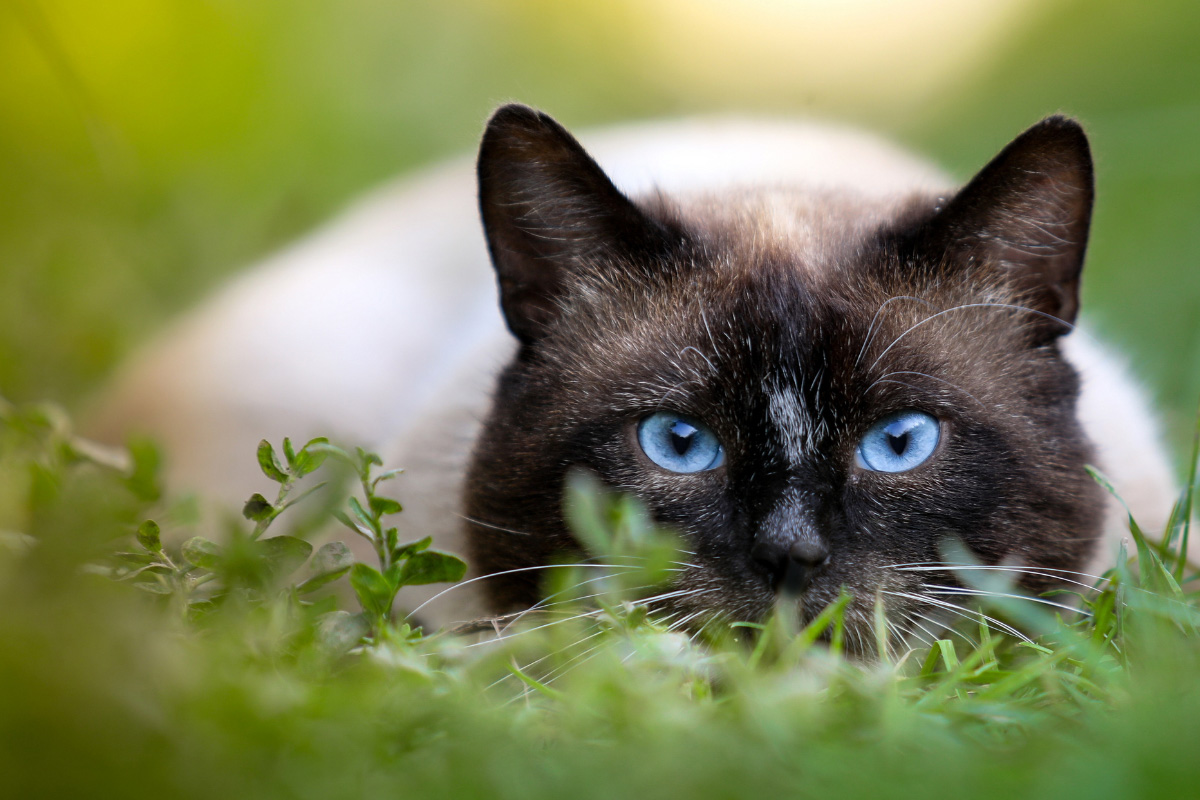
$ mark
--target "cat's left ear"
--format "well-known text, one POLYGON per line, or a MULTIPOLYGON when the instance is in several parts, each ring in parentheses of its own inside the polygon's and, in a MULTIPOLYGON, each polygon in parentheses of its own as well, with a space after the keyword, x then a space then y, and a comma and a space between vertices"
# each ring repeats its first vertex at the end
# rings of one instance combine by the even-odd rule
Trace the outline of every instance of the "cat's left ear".
POLYGON ((1079 282, 1086 248, 1094 197, 1093 164, 1086 135, 1076 120, 1054 115, 1031 127, 1007 146, 931 220, 925 245, 941 249, 969 270, 981 270, 1015 290, 1016 302, 1037 312, 1040 319, 1029 321, 1049 339, 1069 331, 1067 323, 1074 323, 1079 307, 1079 282))

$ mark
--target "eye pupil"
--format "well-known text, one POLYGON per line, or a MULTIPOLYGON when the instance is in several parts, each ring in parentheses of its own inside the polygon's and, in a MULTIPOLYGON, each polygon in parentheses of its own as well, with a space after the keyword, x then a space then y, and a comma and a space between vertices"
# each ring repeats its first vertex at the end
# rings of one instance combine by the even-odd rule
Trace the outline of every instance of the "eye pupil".
POLYGON ((909 437, 909 433, 906 431, 898 436, 890 434, 888 436, 888 443, 894 453, 898 456, 903 454, 908 447, 909 437))
POLYGON ((681 420, 673 425, 670 430, 670 442, 673 449, 677 455, 681 456, 685 455, 691 446, 697 429, 681 420))

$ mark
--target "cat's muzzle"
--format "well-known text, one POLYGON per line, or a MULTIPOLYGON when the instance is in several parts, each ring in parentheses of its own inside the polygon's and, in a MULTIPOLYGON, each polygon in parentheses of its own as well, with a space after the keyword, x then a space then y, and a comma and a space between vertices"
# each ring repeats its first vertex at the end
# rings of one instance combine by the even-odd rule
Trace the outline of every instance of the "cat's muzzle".
POLYGON ((787 596, 798 596, 804 593, 829 561, 829 550, 822 542, 805 539, 785 545, 772 542, 760 542, 753 547, 751 554, 754 563, 766 573, 773 591, 787 596))

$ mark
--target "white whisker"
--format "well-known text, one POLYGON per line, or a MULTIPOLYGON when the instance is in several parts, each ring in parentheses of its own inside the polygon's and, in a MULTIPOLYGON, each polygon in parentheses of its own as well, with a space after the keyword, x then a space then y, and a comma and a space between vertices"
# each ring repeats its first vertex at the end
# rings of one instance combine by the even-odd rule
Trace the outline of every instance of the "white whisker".
MULTIPOLYGON (((494 638, 472 643, 464 646, 468 648, 509 640, 513 638, 567 622, 590 617, 595 617, 601 613, 603 609, 590 609, 590 610, 506 635, 504 631, 510 629, 517 620, 508 623, 498 636, 494 638)), ((645 605, 679 597, 693 596, 706 593, 714 589, 695 589, 691 590, 679 590, 666 593, 635 602, 640 605, 645 605)), ((573 601, 567 600, 553 605, 567 604, 573 601)), ((527 609, 519 615, 518 619, 531 610, 527 609)), ((605 593, 598 593, 592 596, 599 596, 605 593)))
MULTIPOLYGON (((928 639, 917 633, 915 629, 911 628, 908 631, 898 630, 898 638, 904 641, 910 637, 915 639, 923 645, 929 648, 933 646, 933 639, 928 639)), ((909 614, 905 614, 903 619, 906 625, 915 626, 916 624, 909 614)))
POLYGON ((921 623, 909 616, 907 621, 924 632, 929 638, 926 645, 932 647, 934 642, 939 638, 937 634, 924 627, 921 623))
MULTIPOLYGON (((546 602, 556 597, 563 595, 580 586, 604 580, 612 576, 605 575, 587 580, 549 596, 527 609, 516 613, 511 620, 506 623, 504 630, 511 628, 527 615, 534 612, 543 611, 558 606, 576 603, 610 594, 608 591, 602 591, 578 597, 570 597, 564 600, 553 602, 546 602)), ((630 591, 637 591, 652 588, 650 584, 632 588, 630 591)))
POLYGON ((1108 581, 1107 578, 1060 570, 1052 571, 1039 568, 1025 568, 1017 566, 999 565, 946 565, 940 568, 930 567, 901 567, 899 571, 917 572, 926 571, 961 571, 974 570, 1010 572, 1026 575, 1044 577, 1079 586, 1090 590, 1094 585, 1053 574, 1053 572, 1082 575, 1086 577, 1094 577, 1096 581, 1108 581))
POLYGON ((464 648, 472 648, 510 640, 515 638, 554 626, 577 620, 595 616, 600 613, 600 609, 593 609, 586 612, 569 616, 507 635, 499 635, 494 638, 467 644, 464 648))
POLYGON ((942 630, 958 635, 974 647, 978 647, 979 643, 971 637, 962 632, 957 630, 951 623, 933 618, 914 610, 911 613, 915 616, 925 620, 932 624, 940 626, 942 630))
POLYGON ((875 360, 867 370, 869 372, 873 370, 884 356, 903 338, 916 329, 934 320, 952 312, 974 308, 995 308, 1022 311, 1048 318, 1061 324, 1070 330, 1074 330, 1076 326, 1045 312, 1019 305, 991 302, 964 304, 936 313, 925 318, 911 326, 893 340, 875 360))
POLYGON ((932 303, 925 299, 913 296, 894 296, 883 302, 876 311, 870 323, 862 345, 854 363, 854 367, 857 367, 860 362, 865 350, 872 340, 875 332, 875 325, 880 315, 887 306, 896 301, 901 300, 910 300, 923 303, 931 308, 937 308, 932 303))
POLYGON ((912 375, 924 377, 946 385, 961 392, 968 397, 973 400, 983 409, 987 410, 987 405, 965 389, 949 381, 925 373, 913 371, 892 371, 877 379, 870 384, 865 391, 868 391, 876 385, 880 383, 894 383, 907 386, 911 388, 920 388, 904 382, 888 380, 891 376, 900 375, 912 375))
POLYGON ((530 532, 517 530, 505 527, 459 513, 454 511, 456 516, 470 523, 493 530, 517 535, 526 536, 532 535, 530 532))
POLYGON ((701 609, 690 614, 677 621, 670 624, 667 628, 667 632, 673 632, 683 627, 692 620, 708 612, 707 610, 701 609))
POLYGON ((977 589, 939 586, 926 584, 922 587, 934 594, 943 594, 973 596, 978 597, 995 597, 1029 601, 1092 617, 1091 612, 1065 604, 1054 602, 1047 599, 1028 595, 990 591, 977 589))
MULTIPOLYGON (((540 683, 544 686, 548 686, 574 668, 572 663, 592 653, 598 655, 597 651, 605 647, 606 643, 602 642, 579 654, 575 655, 564 664, 551 671, 540 683)), ((521 693, 508 701, 507 705, 529 696, 529 687, 523 684, 524 689, 521 693)), ((579 664, 575 664, 575 667, 581 666, 596 656, 592 655, 579 664)), ((520 668, 523 673, 525 670, 520 668)))
MULTIPOLYGON (((519 669, 524 672, 562 651, 562 650, 549 653, 527 664, 519 666, 519 669)), ((602 629, 592 633, 575 642, 564 649, 568 649, 580 645, 605 633, 602 629)), ((501 677, 486 687, 485 692, 491 689, 507 680, 516 678, 516 676, 510 673, 501 677)))
MULTIPOLYGON (((886 634, 885 645, 889 657, 894 661, 899 661, 901 656, 898 650, 900 645, 905 645, 911 652, 912 646, 909 642, 910 637, 914 638, 928 646, 932 644, 922 640, 913 632, 904 630, 899 624, 885 618, 885 630, 886 634)), ((911 621, 906 615, 903 620, 907 623, 911 621)))
POLYGON ((573 657, 548 675, 546 679, 542 681, 543 685, 548 686, 564 676, 571 671, 579 668, 601 654, 598 651, 601 651, 607 644, 602 642, 586 651, 573 657), (582 657, 583 661, 579 661, 582 657), (580 663, 572 663, 578 661, 580 663))
POLYGON ((1109 579, 1104 577, 1085 572, 1039 566, 1032 566, 1027 568, 1014 565, 948 564, 944 562, 909 562, 884 565, 884 569, 894 569, 908 571, 947 571, 953 569, 997 569, 1001 568, 1017 570, 1024 569, 1035 569, 1041 572, 1065 575, 1073 575, 1097 581, 1109 579))
POLYGON ((1016 628, 975 609, 969 609, 940 598, 931 597, 917 593, 884 591, 889 594, 928 604, 945 610, 976 622, 982 620, 1002 631, 1007 633, 1028 643, 1033 641, 1016 628))
POLYGON ((1043 572, 1079 576, 1099 580, 1105 578, 1089 573, 1077 571, 1039 566, 1023 567, 1018 565, 1006 564, 989 565, 985 564, 951 564, 944 562, 911 562, 885 565, 885 568, 912 571, 946 571, 950 569, 1011 569, 1015 570, 1030 569, 1035 569, 1043 572))
POLYGON ((718 612, 703 623, 689 639, 689 644, 694 643, 697 638, 712 624, 724 618, 725 616, 722 612, 718 612))
POLYGON ((579 568, 583 566, 594 568, 606 568, 632 570, 637 568, 629 565, 615 564, 552 564, 517 568, 475 577, 455 584, 429 598, 411 611, 405 616, 406 620, 410 619, 427 605, 450 592, 483 580, 514 574, 548 569, 571 568, 579 568))
POLYGON ((654 602, 659 602, 663 600, 684 597, 697 596, 717 591, 717 588, 699 589, 701 588, 693 589, 677 590, 658 595, 636 600, 635 604, 648 604, 654 602))

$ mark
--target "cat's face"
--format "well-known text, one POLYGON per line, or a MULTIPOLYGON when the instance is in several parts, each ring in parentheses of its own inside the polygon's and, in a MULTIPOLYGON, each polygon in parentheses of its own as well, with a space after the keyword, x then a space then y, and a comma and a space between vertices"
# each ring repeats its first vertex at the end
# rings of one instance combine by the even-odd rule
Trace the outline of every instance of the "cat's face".
MULTIPOLYGON (((636 206, 623 198, 561 127, 528 109, 509 107, 498 112, 486 133, 480 161, 481 202, 507 318, 523 347, 503 374, 468 477, 466 502, 472 546, 475 567, 486 574, 537 565, 576 547, 562 520, 564 475, 575 466, 595 471, 607 485, 637 495, 656 519, 682 533, 687 553, 670 612, 719 611, 741 620, 759 620, 782 596, 796 598, 810 619, 845 589, 854 596, 848 615, 852 638, 867 649, 875 605, 881 599, 898 638, 947 613, 943 604, 962 602, 953 574, 937 570, 947 540, 964 542, 982 563, 1077 570, 1098 538, 1102 501, 1083 468, 1090 450, 1075 418, 1076 376, 1058 353, 1057 340, 1073 318, 1091 203, 1091 174, 1086 142, 1073 122, 1050 120, 1022 136, 953 200, 917 195, 890 203, 749 193, 683 203, 660 197, 636 206)), ((535 603, 540 579, 536 570, 484 581, 498 610, 535 603)), ((1045 570, 1024 583, 1035 590, 1051 585, 1045 570)))

